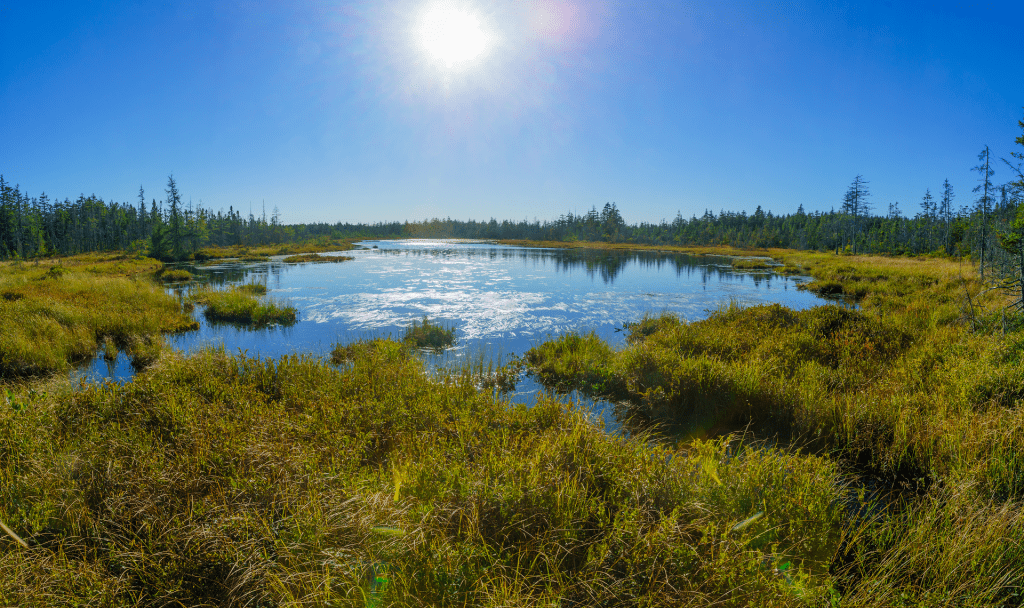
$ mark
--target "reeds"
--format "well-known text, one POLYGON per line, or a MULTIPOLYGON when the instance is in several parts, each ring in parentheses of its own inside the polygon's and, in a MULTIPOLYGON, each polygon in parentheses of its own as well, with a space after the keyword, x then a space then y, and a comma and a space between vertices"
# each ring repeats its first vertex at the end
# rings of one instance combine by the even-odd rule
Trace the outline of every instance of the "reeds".
POLYGON ((512 407, 459 375, 432 380, 399 342, 381 340, 366 344, 343 371, 304 356, 260 361, 213 350, 182 359, 170 358, 133 383, 60 391, 22 414, 0 413, 0 471, 9 482, 0 487, 0 517, 26 541, 29 550, 0 552, 0 600, 17 605, 105 601, 107 605, 361 605, 371 594, 370 575, 388 578, 375 592, 381 605, 492 605, 546 601, 580 604, 700 605, 728 600, 759 604, 797 604, 799 594, 820 594, 829 583, 827 561, 838 545, 844 483, 835 466, 823 459, 725 440, 677 450, 642 437, 627 441, 606 435, 564 404, 543 397, 532 407, 512 407), (789 587, 775 571, 784 565, 798 585, 789 587), (760 510, 765 515, 741 530, 735 526, 760 510))
MULTIPOLYGON (((543 380, 619 397, 665 424, 704 417, 704 438, 638 432, 626 438, 606 434, 558 398, 540 394, 531 406, 511 405, 479 381, 484 368, 428 373, 404 342, 377 338, 335 349, 343 368, 303 355, 267 361, 210 349, 185 358, 171 356, 125 385, 9 384, 0 393, 0 518, 28 547, 0 534, 0 605, 408 606, 1018 606, 1023 579, 1024 407, 1023 338, 973 332, 961 322, 955 279, 931 281, 900 261, 891 268, 828 271, 866 286, 859 312, 835 306, 806 311, 728 306, 696 324, 661 315, 630 324, 627 346, 618 352, 592 335, 571 335, 540 345, 527 359, 543 380)), ((75 283, 75 269, 38 283, 75 283)), ((31 293, 8 281, 0 293, 31 293)), ((31 298, 0 298, 0 307, 31 298)))

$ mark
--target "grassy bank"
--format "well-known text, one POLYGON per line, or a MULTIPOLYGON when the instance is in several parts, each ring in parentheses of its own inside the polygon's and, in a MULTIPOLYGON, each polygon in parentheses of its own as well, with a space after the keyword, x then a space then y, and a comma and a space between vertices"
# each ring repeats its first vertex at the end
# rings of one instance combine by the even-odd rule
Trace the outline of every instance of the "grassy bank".
POLYGON ((31 376, 67 370, 72 364, 92 358, 102 343, 110 349, 125 351, 137 366, 144 366, 153 360, 162 347, 161 333, 190 330, 198 327, 193 319, 183 311, 175 298, 166 294, 153 278, 162 267, 161 263, 152 259, 112 255, 91 254, 58 260, 41 261, 37 264, 11 263, 0 264, 0 378, 31 376))
POLYGON ((203 287, 194 291, 189 296, 190 301, 205 306, 203 313, 210 322, 226 322, 251 327, 263 327, 273 324, 289 325, 297 322, 297 310, 292 306, 265 297, 266 287, 261 284, 247 284, 223 290, 203 287))
POLYGON ((329 240, 321 240, 283 245, 267 245, 216 247, 206 247, 196 252, 193 256, 193 260, 200 261, 233 258, 255 261, 263 260, 275 255, 288 255, 318 253, 342 251, 353 249, 354 245, 347 241, 329 240))
MULTIPOLYGON (((959 277, 960 266, 952 261, 855 258, 795 254, 782 258, 817 277, 807 288, 856 297, 860 310, 829 306, 796 312, 777 305, 748 308, 725 307, 702 321, 687 323, 673 316, 650 317, 628 327, 627 347, 617 352, 592 335, 568 335, 534 348, 528 356, 538 377, 561 390, 576 389, 628 403, 634 413, 695 433, 756 423, 769 433, 799 438, 874 473, 931 482, 955 480, 974 484, 992 496, 1019 497, 1024 489, 1024 470, 1015 453, 1024 440, 1024 420, 1018 414, 1024 383, 1019 354, 1024 338, 1014 333, 1005 338, 971 329, 991 325, 998 315, 981 316, 971 324, 966 294, 980 291, 976 279, 959 277)), ((995 310, 996 301, 974 298, 974 310, 995 310)))

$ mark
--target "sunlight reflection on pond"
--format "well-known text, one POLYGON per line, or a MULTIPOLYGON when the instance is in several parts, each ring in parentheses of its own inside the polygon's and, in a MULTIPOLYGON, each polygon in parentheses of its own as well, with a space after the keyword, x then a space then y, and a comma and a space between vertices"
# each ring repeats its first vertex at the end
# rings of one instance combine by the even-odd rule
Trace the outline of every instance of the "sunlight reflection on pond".
MULTIPOLYGON (((521 248, 484 243, 433 240, 363 241, 363 249, 345 252, 353 261, 328 264, 285 264, 276 257, 267 262, 223 261, 210 265, 183 264, 199 282, 222 286, 256 281, 267 284, 270 297, 287 301, 299 310, 296 325, 255 330, 209 323, 197 312, 201 330, 167 338, 172 347, 187 352, 209 345, 222 345, 230 352, 245 351, 251 356, 275 357, 295 353, 327 355, 335 343, 390 335, 399 339, 407 326, 424 316, 457 327, 458 344, 446 353, 423 355, 429 366, 451 366, 473 361, 502 362, 553 336, 572 331, 593 331, 616 346, 624 343, 623 324, 653 313, 671 312, 694 321, 732 300, 742 305, 777 302, 798 310, 820 304, 824 301, 795 287, 808 278, 779 276, 765 271, 741 272, 731 269, 730 258, 644 251, 521 248)), ((91 379, 126 380, 133 374, 126 361, 107 362, 98 357, 83 373, 91 379)), ((518 401, 528 400, 538 387, 528 380, 520 384, 514 397, 518 401)))

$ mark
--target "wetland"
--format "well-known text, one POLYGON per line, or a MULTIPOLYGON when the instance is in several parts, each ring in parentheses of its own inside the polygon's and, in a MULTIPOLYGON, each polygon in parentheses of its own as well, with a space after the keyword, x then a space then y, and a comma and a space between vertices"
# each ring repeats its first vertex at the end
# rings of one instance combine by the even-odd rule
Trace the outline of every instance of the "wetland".
POLYGON ((15 605, 578 605, 1017 606, 1024 565, 1022 512, 1024 345, 1013 324, 999 325, 998 299, 955 259, 854 256, 772 249, 736 258, 636 250, 522 248, 450 241, 379 241, 346 252, 342 263, 287 262, 279 255, 166 266, 138 256, 100 254, 4 266, 0 275, 0 362, 5 376, 0 411, 0 519, 10 531, 0 538, 0 600, 15 605), (594 403, 611 402, 646 425, 618 434, 595 422, 594 403), (208 313, 216 294, 228 294, 236 312, 264 307, 296 315, 266 321, 208 313), (512 391, 479 382, 484 366, 516 375, 512 391), (842 295, 842 306, 814 293, 842 295))

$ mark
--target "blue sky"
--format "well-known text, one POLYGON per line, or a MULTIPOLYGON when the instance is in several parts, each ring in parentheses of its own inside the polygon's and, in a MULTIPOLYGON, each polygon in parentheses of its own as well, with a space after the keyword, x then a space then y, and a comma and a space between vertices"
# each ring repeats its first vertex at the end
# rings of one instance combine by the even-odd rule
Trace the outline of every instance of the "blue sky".
MULTIPOLYGON (((1010 157, 1024 112, 1024 2, 851 2, 847 3, 414 0, 253 2, 248 0, 35 2, 0 0, 0 173, 30 193, 62 198, 94 193, 107 200, 135 201, 140 184, 149 198, 163 199, 168 174, 173 173, 185 198, 214 209, 280 207, 282 221, 386 221, 448 216, 459 219, 548 219, 615 201, 629 223, 723 210, 752 212, 757 205, 777 213, 836 208, 854 175, 868 179, 877 211, 896 201, 912 215, 925 191, 951 180, 961 205, 971 200, 977 154, 987 143, 996 157, 1010 157), (422 41, 424 17, 441 4, 475 20, 488 43, 477 58, 449 66, 429 53, 422 41)), ((1009 170, 997 168, 996 181, 1009 180, 1009 170)))

